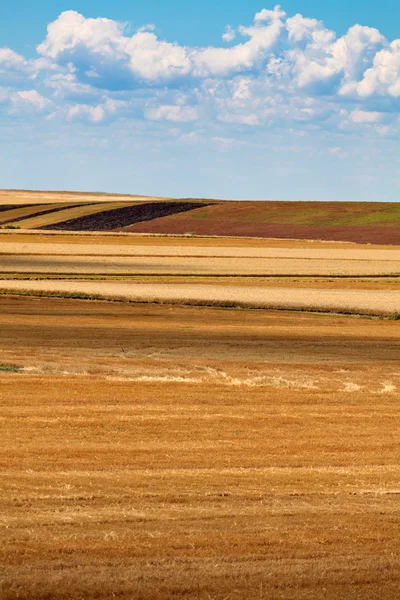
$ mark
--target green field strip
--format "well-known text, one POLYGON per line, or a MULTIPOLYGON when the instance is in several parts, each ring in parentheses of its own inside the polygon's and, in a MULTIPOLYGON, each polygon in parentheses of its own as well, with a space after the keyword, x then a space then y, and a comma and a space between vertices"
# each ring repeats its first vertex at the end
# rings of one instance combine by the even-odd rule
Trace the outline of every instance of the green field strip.
POLYGON ((65 209, 39 216, 35 216, 30 218, 18 221, 18 226, 22 229, 35 229, 59 223, 83 216, 104 212, 129 205, 139 204, 141 203, 129 202, 121 202, 93 203, 71 207, 70 203, 65 209))

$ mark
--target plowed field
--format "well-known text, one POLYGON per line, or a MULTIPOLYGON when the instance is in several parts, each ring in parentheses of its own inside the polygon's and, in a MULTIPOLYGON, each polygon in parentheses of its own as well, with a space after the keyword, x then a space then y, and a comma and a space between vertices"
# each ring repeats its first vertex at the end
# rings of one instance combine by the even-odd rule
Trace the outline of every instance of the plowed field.
POLYGON ((397 599, 400 585, 399 435, 400 346, 399 325, 394 322, 353 318, 176 307, 164 307, 0 296, 0 364, 15 365, 21 372, 0 372, 0 469, 0 596, 2 600, 121 599, 131 600, 228 599, 397 599))

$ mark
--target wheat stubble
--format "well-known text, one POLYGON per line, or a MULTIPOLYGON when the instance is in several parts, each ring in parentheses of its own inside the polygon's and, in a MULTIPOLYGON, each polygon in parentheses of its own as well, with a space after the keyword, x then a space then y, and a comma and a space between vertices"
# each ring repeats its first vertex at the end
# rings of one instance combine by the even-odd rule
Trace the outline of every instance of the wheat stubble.
POLYGON ((400 341, 398 323, 334 317, 223 311, 214 309, 146 306, 65 300, 0 297, 1 362, 19 365, 20 374, 0 374, 0 429, 1 599, 73 598, 238 598, 397 598, 400 579, 398 551, 399 515, 398 417, 400 341))

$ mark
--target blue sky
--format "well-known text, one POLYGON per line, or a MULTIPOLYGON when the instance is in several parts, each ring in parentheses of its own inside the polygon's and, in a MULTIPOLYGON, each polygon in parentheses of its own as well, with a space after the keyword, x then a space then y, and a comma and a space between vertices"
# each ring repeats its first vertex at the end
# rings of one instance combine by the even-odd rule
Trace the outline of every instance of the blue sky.
POLYGON ((136 2, 119 0, 19 1, 2 6, 0 32, 0 187, 21 188, 97 190, 148 194, 246 199, 398 200, 400 191, 400 40, 400 2, 288 0, 281 4, 238 0, 195 3, 181 0, 136 2))

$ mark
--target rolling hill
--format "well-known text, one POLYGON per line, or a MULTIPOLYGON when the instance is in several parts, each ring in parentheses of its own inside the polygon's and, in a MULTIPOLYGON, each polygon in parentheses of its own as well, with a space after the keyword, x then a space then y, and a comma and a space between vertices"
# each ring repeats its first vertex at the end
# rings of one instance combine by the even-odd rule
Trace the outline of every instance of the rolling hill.
POLYGON ((266 238, 330 240, 380 244, 400 244, 400 202, 300 202, 278 201, 226 201, 190 198, 177 199, 136 196, 106 195, 69 192, 36 192, 6 190, 0 193, 0 228, 8 228, 76 231, 110 231, 134 233, 211 236, 254 237, 266 238))

